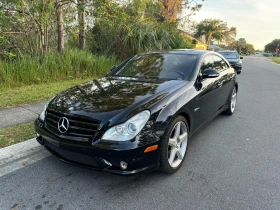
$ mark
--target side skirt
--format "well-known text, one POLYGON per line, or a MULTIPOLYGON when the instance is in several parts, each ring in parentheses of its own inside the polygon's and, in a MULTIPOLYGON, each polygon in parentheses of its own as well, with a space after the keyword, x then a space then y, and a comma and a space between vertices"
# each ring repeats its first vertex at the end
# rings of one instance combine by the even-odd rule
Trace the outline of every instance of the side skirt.
POLYGON ((220 109, 211 117, 206 121, 199 127, 194 131, 191 133, 189 137, 193 136, 193 135, 203 128, 204 128, 214 119, 219 115, 226 110, 227 110, 228 107, 226 105, 224 106, 220 109))

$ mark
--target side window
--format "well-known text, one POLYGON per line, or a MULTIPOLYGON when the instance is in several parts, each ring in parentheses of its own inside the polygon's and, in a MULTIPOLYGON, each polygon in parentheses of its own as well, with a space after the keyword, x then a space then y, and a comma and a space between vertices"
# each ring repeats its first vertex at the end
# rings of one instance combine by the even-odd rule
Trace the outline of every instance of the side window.
POLYGON ((214 64, 213 57, 212 56, 209 56, 205 57, 203 62, 202 63, 201 70, 201 74, 205 69, 214 68, 214 64))
POLYGON ((229 67, 227 63, 224 59, 222 59, 222 63, 223 69, 228 69, 229 67))
POLYGON ((214 64, 214 68, 218 71, 223 71, 224 69, 224 63, 225 63, 222 58, 216 55, 213 55, 214 64))

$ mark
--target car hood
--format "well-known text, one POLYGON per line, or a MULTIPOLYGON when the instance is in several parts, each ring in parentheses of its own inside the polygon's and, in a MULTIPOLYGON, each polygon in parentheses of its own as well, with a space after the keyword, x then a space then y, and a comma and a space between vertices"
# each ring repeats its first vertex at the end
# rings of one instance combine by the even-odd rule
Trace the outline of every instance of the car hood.
POLYGON ((135 78, 105 77, 104 78, 93 80, 83 84, 75 86, 57 95, 48 105, 48 110, 51 110, 62 113, 69 116, 82 116, 96 120, 99 120, 103 124, 114 118, 115 123, 120 123, 138 112, 148 108, 159 101, 166 96, 184 85, 188 81, 176 80, 151 80, 146 79, 141 81, 135 78))
POLYGON ((229 63, 236 63, 240 62, 240 59, 227 59, 229 63))

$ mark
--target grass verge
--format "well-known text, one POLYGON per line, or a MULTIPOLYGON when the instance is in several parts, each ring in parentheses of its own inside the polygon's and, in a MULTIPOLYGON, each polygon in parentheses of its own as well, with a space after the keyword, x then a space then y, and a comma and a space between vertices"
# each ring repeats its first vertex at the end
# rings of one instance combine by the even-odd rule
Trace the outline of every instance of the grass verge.
POLYGON ((273 56, 272 61, 278 64, 280 64, 280 58, 276 57, 274 57, 273 56))
POLYGON ((51 98, 52 97, 56 94, 68 88, 81 83, 91 80, 93 78, 88 78, 86 79, 81 79, 71 80, 61 81, 43 84, 29 85, 21 87, 12 88, 4 89, 0 90, 0 107, 5 107, 19 105, 17 104, 30 103, 40 101, 51 98))
POLYGON ((34 125, 32 121, 31 123, 24 124, 16 126, 11 127, 9 128, 5 128, 0 130, 0 148, 2 148, 30 139, 35 137, 34 125))

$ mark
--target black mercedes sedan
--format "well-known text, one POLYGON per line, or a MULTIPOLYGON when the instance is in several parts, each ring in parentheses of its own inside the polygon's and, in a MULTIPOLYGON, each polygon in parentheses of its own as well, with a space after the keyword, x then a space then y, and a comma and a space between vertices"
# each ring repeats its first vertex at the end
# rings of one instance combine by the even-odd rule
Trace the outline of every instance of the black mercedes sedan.
POLYGON ((133 56, 118 66, 111 69, 111 73, 104 77, 73 87, 58 94, 45 105, 41 114, 35 122, 35 128, 37 135, 37 141, 61 160, 74 164, 123 175, 127 175, 159 169, 166 173, 174 173, 180 168, 186 156, 189 138, 198 130, 222 112, 228 115, 234 114, 237 98, 238 84, 236 80, 236 72, 222 56, 215 52, 190 50, 174 50, 170 51, 146 53, 133 56))

